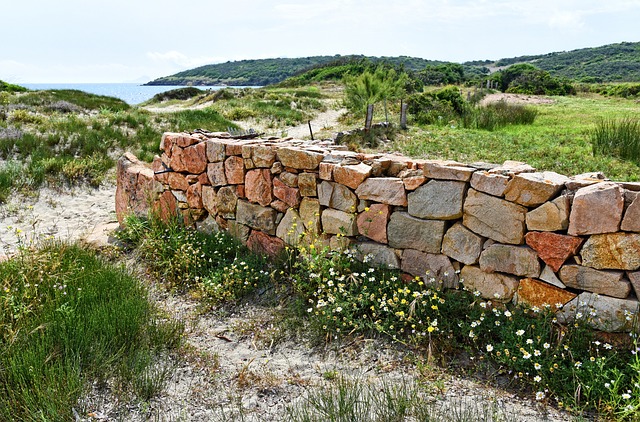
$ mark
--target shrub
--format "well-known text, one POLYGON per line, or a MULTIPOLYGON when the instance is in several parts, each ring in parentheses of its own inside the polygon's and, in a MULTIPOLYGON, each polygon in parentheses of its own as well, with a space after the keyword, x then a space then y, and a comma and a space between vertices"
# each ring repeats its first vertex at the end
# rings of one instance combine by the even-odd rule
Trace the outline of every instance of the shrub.
POLYGON ((151 101, 154 102, 158 102, 172 100, 187 100, 200 95, 204 93, 202 90, 195 87, 185 87, 167 91, 154 95, 151 101))
POLYGON ((589 135, 591 142, 594 155, 598 154, 619 157, 640 164, 640 120, 630 117, 619 119, 603 119, 598 122, 595 128, 590 131, 589 135))
POLYGON ((408 107, 408 112, 412 114, 416 123, 423 124, 448 124, 453 120, 457 120, 463 113, 467 107, 467 105, 458 87, 451 86, 439 90, 411 95, 407 101, 408 107))
POLYGON ((538 113, 538 111, 534 108, 518 104, 512 104, 502 100, 488 105, 470 108, 464 113, 462 121, 463 126, 469 128, 482 129, 491 131, 510 125, 518 125, 533 124, 538 113))
POLYGON ((366 71, 358 76, 354 76, 346 75, 344 79, 345 87, 345 106, 354 113, 358 115, 364 115, 368 104, 374 104, 385 99, 392 99, 399 98, 405 91, 405 87, 407 79, 406 73, 399 73, 394 69, 387 69, 383 66, 378 66, 374 72, 366 71))

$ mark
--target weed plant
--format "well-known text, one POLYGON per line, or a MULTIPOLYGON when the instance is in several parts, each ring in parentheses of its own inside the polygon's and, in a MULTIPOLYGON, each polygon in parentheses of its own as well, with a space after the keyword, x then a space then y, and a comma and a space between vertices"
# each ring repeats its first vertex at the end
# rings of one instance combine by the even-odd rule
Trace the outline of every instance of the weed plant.
POLYGON ((595 128, 589 132, 594 155, 605 155, 623 158, 640 165, 640 120, 629 117, 619 119, 603 119, 598 122, 595 128))
POLYGON ((535 108, 517 104, 510 104, 505 101, 498 101, 498 102, 487 104, 486 106, 468 107, 463 113, 461 117, 461 123, 464 128, 481 129, 491 131, 511 125, 532 125, 538 113, 535 108))
POLYGON ((79 399, 94 383, 107 386, 119 397, 147 400, 160 391, 169 374, 157 365, 159 357, 180 346, 183 324, 162 318, 149 302, 145 288, 135 279, 120 268, 106 262, 82 247, 64 244, 47 244, 38 249, 25 249, 11 259, 0 264, 0 397, 0 419, 27 421, 71 421, 79 399))

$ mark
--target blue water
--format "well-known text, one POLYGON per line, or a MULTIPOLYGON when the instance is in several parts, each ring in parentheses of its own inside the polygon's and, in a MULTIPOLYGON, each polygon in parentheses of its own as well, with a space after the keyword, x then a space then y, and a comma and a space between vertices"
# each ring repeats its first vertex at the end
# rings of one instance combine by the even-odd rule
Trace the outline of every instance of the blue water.
MULTIPOLYGON (((58 89, 72 89, 81 90, 90 93, 114 97, 119 98, 132 105, 140 103, 150 99, 156 94, 178 88, 181 88, 185 86, 147 86, 131 83, 73 83, 69 84, 55 83, 27 83, 21 85, 29 89, 35 90, 58 89)), ((198 86, 198 88, 204 91, 209 90, 218 90, 224 88, 224 86, 198 86)))

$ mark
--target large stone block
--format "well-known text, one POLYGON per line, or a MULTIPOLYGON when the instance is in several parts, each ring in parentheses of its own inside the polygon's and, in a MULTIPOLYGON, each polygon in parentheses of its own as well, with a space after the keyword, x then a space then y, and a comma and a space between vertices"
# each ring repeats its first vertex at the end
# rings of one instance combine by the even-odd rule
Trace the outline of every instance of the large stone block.
POLYGON ((568 258, 575 255, 583 241, 582 238, 554 233, 546 232, 528 232, 525 237, 527 245, 528 245, 537 252, 539 257, 556 273, 568 258))
POLYGON ((623 279, 624 275, 623 271, 603 270, 598 270, 587 267, 575 265, 564 265, 559 272, 559 278, 567 287, 590 291, 591 292, 619 298, 626 298, 629 294, 631 289, 630 282, 623 279))
POLYGON ((524 304, 529 306, 542 308, 546 305, 550 305, 552 310, 558 309, 556 305, 559 304, 564 305, 574 299, 577 295, 568 291, 532 278, 525 278, 520 280, 516 296, 516 304, 524 304))
POLYGON ((255 253, 276 257, 281 254, 285 247, 285 243, 280 239, 269 235, 260 231, 253 230, 247 240, 247 247, 255 253))
POLYGON ((471 231, 465 227, 460 223, 456 223, 445 233, 442 243, 442 252, 453 259, 467 265, 476 264, 483 247, 484 239, 471 231))
POLYGON ((408 211, 410 215, 420 218, 450 220, 462 217, 463 202, 466 189, 466 183, 454 181, 432 180, 408 194, 408 211))
POLYGON ((320 210, 321 210, 319 201, 316 199, 304 197, 301 202, 299 209, 299 213, 305 228, 309 233, 318 236, 321 232, 320 215, 320 210))
POLYGON ((638 301, 634 299, 626 299, 614 298, 587 292, 583 292, 576 298, 566 304, 562 311, 558 312, 556 316, 561 323, 571 323, 578 319, 586 320, 591 327, 597 330, 609 332, 630 332, 633 328, 634 320, 634 316, 638 314, 638 301))
POLYGON ((564 187, 565 182, 569 181, 568 177, 552 172, 543 172, 541 173, 522 173, 514 176, 507 186, 505 193, 505 199, 525 206, 537 206, 547 201, 558 194, 564 187))
POLYGON ((227 179, 226 179, 224 162, 216 162, 208 164, 207 169, 207 174, 210 182, 212 186, 223 186, 227 184, 227 179))
POLYGON ((323 154, 316 152, 301 149, 294 147, 284 147, 277 149, 276 155, 279 161, 286 167, 302 170, 313 170, 317 169, 324 156, 323 154))
POLYGON ((522 244, 524 240, 525 223, 525 219, 527 208, 477 191, 473 189, 469 189, 464 205, 463 214, 463 224, 472 231, 482 236, 487 237, 501 243, 516 244, 522 244))
POLYGON ((207 166, 206 143, 201 142, 183 149, 183 158, 185 167, 184 171, 191 174, 200 174, 206 170, 207 166))
POLYGON ((210 163, 217 162, 222 162, 226 159, 225 149, 225 145, 219 142, 211 140, 209 140, 205 142, 206 144, 206 151, 207 159, 210 163))
POLYGON ((370 178, 365 180, 356 190, 356 194, 359 199, 369 200, 392 205, 403 206, 407 206, 407 196, 402 179, 392 177, 386 178, 383 177, 379 178, 370 178))
POLYGON ((117 218, 120 224, 123 224, 125 216, 131 213, 143 217, 147 215, 151 205, 162 190, 162 185, 158 182, 154 180, 153 170, 144 163, 137 159, 133 154, 126 153, 118 160, 117 167, 117 184, 115 198, 115 209, 117 218))
POLYGON ((550 202, 545 203, 526 214, 526 221, 527 229, 531 231, 555 231, 566 230, 569 225, 570 201, 568 196, 563 195, 550 202))
POLYGON ((508 176, 500 174, 489 173, 488 171, 476 171, 472 176, 470 183, 472 188, 478 191, 489 194, 493 196, 502 197, 510 180, 508 176))
POLYGON ((186 192, 187 202, 190 208, 195 209, 203 209, 202 186, 199 182, 189 186, 186 192))
POLYGON ((390 247, 401 249, 414 249, 425 252, 436 254, 440 253, 445 227, 445 221, 437 220, 425 220, 416 218, 411 216, 405 212, 394 212, 391 216, 388 225, 387 234, 390 247))
POLYGON ((352 189, 356 189, 371 173, 371 166, 362 163, 358 163, 360 164, 352 165, 336 166, 333 171, 333 180, 338 183, 345 185, 352 189))
POLYGON ((354 236, 358 234, 356 222, 356 218, 354 214, 344 212, 339 210, 328 208, 323 211, 321 215, 322 228, 325 233, 332 234, 341 234, 345 236, 354 236))
POLYGON ((297 208, 300 202, 301 198, 298 188, 290 187, 283 183, 282 183, 280 179, 276 178, 273 181, 273 193, 275 197, 281 200, 289 206, 292 207, 297 208))
POLYGON ((202 186, 202 200, 204 209, 208 211, 211 215, 215 215, 217 212, 217 200, 216 196, 217 196, 216 192, 214 188, 210 186, 202 186))
POLYGON ((353 245, 352 246, 356 259, 367 263, 373 267, 380 267, 388 269, 400 269, 400 260, 393 249, 381 244, 373 242, 361 242, 353 245))
POLYGON ((493 244, 482 252, 479 259, 480 269, 485 272, 500 272, 527 277, 538 277, 540 273, 540 266, 537 255, 532 249, 524 246, 517 246, 497 244, 493 244))
POLYGON ((592 235, 585 243, 581 251, 582 265, 598 269, 614 269, 635 271, 640 268, 640 234, 636 233, 618 233, 592 235))
POLYGON ((244 162, 242 158, 237 156, 232 156, 227 158, 224 162, 225 176, 226 176, 227 184, 244 184, 244 175, 245 173, 244 162))
POLYGON ((630 272, 629 271, 628 276, 637 298, 640 298, 640 271, 635 271, 637 272, 630 272))
POLYGON ((427 178, 434 179, 462 181, 466 182, 470 180, 472 175, 476 170, 473 168, 467 167, 460 163, 449 161, 435 160, 437 161, 429 161, 424 163, 424 174, 427 178))
POLYGON ((247 199, 251 202, 259 204, 266 207, 273 201, 272 184, 272 177, 269 169, 263 169, 250 170, 246 173, 245 180, 245 194, 247 199))
POLYGON ((602 182, 579 189, 576 193, 573 202, 571 210, 568 234, 573 235, 581 235, 610 233, 618 231, 622 217, 624 202, 623 189, 615 183, 609 182, 602 182))
POLYGON ((270 168, 274 163, 276 159, 276 153, 275 148, 270 146, 256 145, 248 145, 243 147, 243 158, 250 158, 253 162, 254 166, 258 168, 270 168), (245 157, 245 149, 248 156, 249 157, 245 157))
POLYGON ((454 288, 458 288, 458 276, 448 257, 441 254, 432 254, 410 249, 405 249, 402 254, 402 259, 401 270, 414 276, 421 277, 427 285, 435 287, 454 288))
POLYGON ((238 200, 237 207, 236 219, 239 224, 243 224, 257 230, 263 231, 269 234, 275 234, 276 224, 276 217, 277 213, 274 209, 266 207, 243 200, 238 200))
POLYGON ((216 196, 216 204, 217 212, 221 214, 227 218, 233 215, 235 215, 238 198, 236 189, 232 186, 224 186, 219 189, 216 196))
POLYGON ((357 220, 358 229, 359 233, 377 242, 385 244, 387 243, 387 224, 389 220, 390 212, 390 206, 386 204, 373 204, 369 207, 366 207, 365 210, 358 215, 357 220))
POLYGON ((621 230, 633 232, 640 232, 640 195, 635 195, 635 198, 627 208, 625 212, 624 217, 621 224, 621 230))
POLYGON ((501 302, 509 302, 513 297, 518 287, 519 282, 517 278, 499 273, 488 273, 484 272, 479 268, 475 266, 464 266, 460 273, 460 281, 466 289, 472 292, 478 291, 482 297, 486 299, 497 300, 501 302))
POLYGON ((313 197, 317 196, 317 174, 305 172, 298 175, 298 186, 300 190, 300 195, 307 197, 313 197))
POLYGON ((279 223, 276 230, 276 236, 281 239, 286 243, 290 245, 298 245, 305 234, 305 228, 301 218, 297 211, 293 209, 289 209, 279 223))
POLYGON ((321 205, 347 212, 355 212, 357 208, 358 200, 357 196, 346 186, 332 182, 323 181, 318 187, 318 196, 321 205))

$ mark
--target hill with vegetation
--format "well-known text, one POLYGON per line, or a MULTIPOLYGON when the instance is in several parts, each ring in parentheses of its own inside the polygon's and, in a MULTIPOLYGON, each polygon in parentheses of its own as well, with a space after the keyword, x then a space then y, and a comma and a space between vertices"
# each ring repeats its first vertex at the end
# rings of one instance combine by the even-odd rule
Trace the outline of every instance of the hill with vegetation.
MULTIPOLYGON (((461 82, 450 79, 451 72, 445 71, 449 75, 442 79, 443 67, 459 64, 406 56, 392 57, 375 57, 359 55, 316 56, 301 58, 278 58, 254 60, 245 60, 207 65, 159 78, 147 83, 147 85, 200 85, 261 86, 275 84, 312 70, 312 80, 322 77, 333 78, 340 76, 345 69, 337 69, 337 73, 325 69, 344 66, 348 63, 367 61, 374 63, 386 63, 394 67, 416 72, 427 70, 430 75, 425 79, 431 79, 437 82, 452 83, 461 82)), ((624 42, 591 48, 586 48, 563 52, 505 58, 495 61, 486 60, 470 61, 463 64, 466 82, 487 75, 489 68, 503 68, 514 64, 527 63, 549 72, 551 76, 582 82, 640 82, 640 42, 624 42)))

